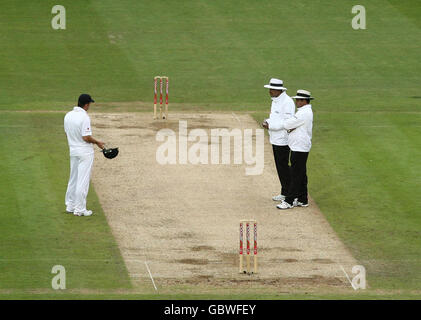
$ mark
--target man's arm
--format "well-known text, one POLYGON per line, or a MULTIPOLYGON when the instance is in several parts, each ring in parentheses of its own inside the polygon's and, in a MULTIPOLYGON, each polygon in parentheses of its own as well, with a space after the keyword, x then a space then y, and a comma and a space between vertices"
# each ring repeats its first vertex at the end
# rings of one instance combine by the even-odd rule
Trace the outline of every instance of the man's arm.
POLYGON ((96 144, 100 149, 104 149, 104 143, 100 141, 97 140, 90 135, 86 135, 88 136, 82 136, 82 137, 84 141, 89 143, 96 144))
POLYGON ((278 131, 283 129, 283 118, 281 114, 282 113, 274 112, 273 114, 272 112, 270 118, 266 120, 267 125, 267 129, 273 131, 278 131))
POLYGON ((104 143, 93 138, 92 135, 90 120, 89 116, 88 118, 87 116, 83 123, 81 128, 81 132, 82 138, 85 142, 95 144, 101 149, 104 149, 104 143))
POLYGON ((278 131, 283 130, 285 129, 284 125, 284 121, 287 119, 294 117, 295 111, 295 105, 291 99, 283 108, 282 112, 278 112, 273 114, 273 118, 271 113, 271 118, 266 121, 268 125, 268 129, 272 131, 278 131))
POLYGON ((283 123, 283 127, 288 130, 296 129, 298 127, 304 124, 305 123, 305 119, 298 113, 297 114, 290 118, 285 120, 283 123))

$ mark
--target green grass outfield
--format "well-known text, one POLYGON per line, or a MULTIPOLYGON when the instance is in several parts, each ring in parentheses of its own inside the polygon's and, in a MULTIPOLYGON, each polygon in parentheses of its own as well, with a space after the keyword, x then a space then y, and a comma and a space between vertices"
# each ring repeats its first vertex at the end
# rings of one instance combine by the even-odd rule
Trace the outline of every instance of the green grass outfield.
POLYGON ((64 132, 60 125, 63 120, 63 114, 52 114, 46 115, 34 114, 0 113, 0 145, 4 146, 0 166, 0 210, 1 214, 0 235, 0 289, 34 289, 51 288, 51 281, 54 276, 51 272, 54 265, 63 265, 66 269, 66 288, 93 288, 102 289, 131 288, 126 268, 102 211, 95 193, 91 188, 88 201, 96 212, 96 216, 83 218, 83 223, 72 215, 65 213, 64 199, 69 171, 68 154, 64 132))
MULTIPOLYGON (((421 160, 421 108, 420 75, 421 1, 374 0, 358 2, 367 9, 367 30, 354 31, 351 27, 351 1, 306 0, 300 1, 205 1, 63 0, 67 15, 67 29, 56 31, 51 28, 51 8, 58 2, 47 0, 2 0, 0 6, 0 139, 3 150, 0 168, 0 298, 80 298, 155 298, 153 294, 133 293, 125 267, 92 187, 89 200, 98 215, 82 223, 64 213, 63 201, 68 171, 67 147, 62 127, 63 113, 14 112, 19 111, 68 110, 80 92, 90 92, 98 103, 94 111, 151 111, 147 103, 152 103, 152 80, 155 75, 164 74, 170 76, 170 111, 220 111, 252 112, 257 121, 263 119, 269 110, 268 94, 262 87, 272 75, 284 79, 289 95, 299 88, 309 89, 315 97, 314 145, 309 160, 310 192, 341 239, 367 269, 368 290, 357 294, 352 292, 281 295, 270 293, 269 298, 387 298, 418 297, 421 286, 421 160), (51 287, 51 267, 56 264, 68 265, 67 287, 83 293, 65 295, 43 292, 51 287)), ((175 298, 193 298, 181 292, 171 296, 175 298)), ((197 298, 233 297, 211 294, 197 298)))

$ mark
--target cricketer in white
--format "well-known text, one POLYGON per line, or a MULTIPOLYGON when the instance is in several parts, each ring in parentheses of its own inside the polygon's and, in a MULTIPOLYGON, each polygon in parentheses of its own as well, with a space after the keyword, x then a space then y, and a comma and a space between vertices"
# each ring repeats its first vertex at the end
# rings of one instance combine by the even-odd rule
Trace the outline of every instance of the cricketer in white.
POLYGON ((87 94, 82 94, 78 100, 78 106, 75 106, 72 111, 68 112, 64 119, 64 128, 68 141, 70 156, 70 175, 65 200, 66 208, 66 212, 72 213, 76 216, 88 216, 92 215, 92 211, 86 209, 86 198, 88 194, 92 167, 94 159, 94 153, 93 144, 97 144, 99 148, 103 149, 105 144, 93 138, 91 129, 90 118, 87 112, 91 102, 95 101, 87 94))

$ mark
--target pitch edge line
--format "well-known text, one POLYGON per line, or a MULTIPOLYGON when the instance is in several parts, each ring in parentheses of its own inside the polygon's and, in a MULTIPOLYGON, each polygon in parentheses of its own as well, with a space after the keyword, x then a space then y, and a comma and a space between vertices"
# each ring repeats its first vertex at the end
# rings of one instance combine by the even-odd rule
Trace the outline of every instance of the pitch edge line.
POLYGON ((233 111, 232 114, 232 115, 240 124, 241 122, 241 121, 236 115, 233 111))
POLYGON ((356 289, 353 284, 345 270, 342 265, 339 265, 345 275, 351 286, 355 291, 356 289))
POLYGON ((158 290, 156 286, 150 270, 148 265, 146 261, 144 262, 148 272, 151 280, 154 287, 155 291, 159 291, 158 290))

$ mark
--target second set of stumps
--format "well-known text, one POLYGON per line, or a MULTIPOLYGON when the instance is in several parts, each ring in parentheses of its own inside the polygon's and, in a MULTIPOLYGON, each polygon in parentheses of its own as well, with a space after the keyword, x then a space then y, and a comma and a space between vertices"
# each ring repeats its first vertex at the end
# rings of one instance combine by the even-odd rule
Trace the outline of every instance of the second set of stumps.
POLYGON ((257 273, 257 221, 253 219, 247 220, 240 220, 240 228, 239 233, 240 237, 239 260, 239 272, 241 273, 250 274, 257 273), (251 243, 250 239, 251 235, 250 228, 253 227, 254 234, 253 241, 253 250, 251 250, 251 243), (246 267, 244 268, 243 260, 244 252, 244 243, 246 243, 246 267), (251 252, 253 252, 253 269, 251 269, 251 252), (245 233, 244 230, 244 225, 245 227, 245 233))

